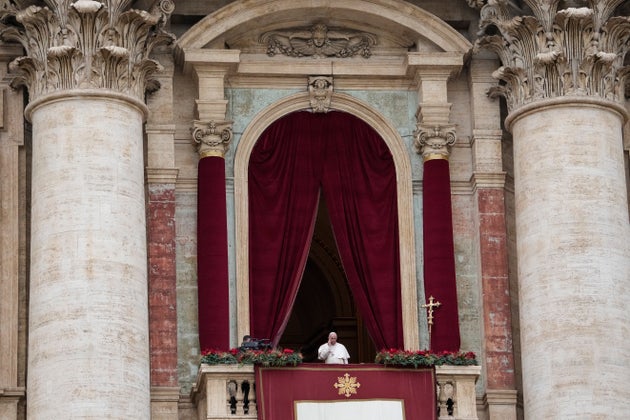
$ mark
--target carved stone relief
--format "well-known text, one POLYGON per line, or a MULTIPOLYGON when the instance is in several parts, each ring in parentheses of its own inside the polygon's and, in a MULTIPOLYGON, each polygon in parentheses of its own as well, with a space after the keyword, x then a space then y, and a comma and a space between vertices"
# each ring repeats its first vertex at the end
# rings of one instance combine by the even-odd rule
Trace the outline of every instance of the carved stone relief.
POLYGON ((425 161, 436 157, 444 159, 448 159, 450 152, 450 148, 456 143, 456 125, 430 125, 418 123, 414 135, 414 145, 418 153, 422 155, 425 161))
POLYGON ((272 56, 280 54, 292 57, 301 57, 310 56, 315 58, 334 57, 344 58, 359 55, 368 59, 371 55, 371 48, 378 41, 374 34, 349 30, 329 28, 325 23, 317 23, 308 29, 302 28, 297 28, 279 31, 273 31, 262 34, 260 42, 267 45, 267 55, 272 56))
POLYGON ((308 88, 310 104, 313 112, 320 113, 328 112, 331 102, 333 90, 333 78, 326 76, 313 76, 309 78, 308 88))
POLYGON ((146 90, 156 90, 159 86, 151 76, 161 68, 157 62, 147 57, 156 46, 172 43, 174 36, 162 30, 175 6, 173 0, 159 0, 149 12, 135 9, 126 10, 131 0, 111 0, 103 2, 92 0, 46 2, 47 6, 32 5, 20 10, 11 0, 2 0, 0 7, 0 35, 4 41, 15 41, 21 43, 27 56, 16 59, 11 68, 20 75, 14 79, 14 85, 24 85, 28 87, 31 100, 43 95, 57 91, 79 88, 105 88, 143 99, 146 90))
POLYGON ((207 123, 199 121, 195 121, 192 131, 193 140, 198 146, 198 152, 201 158, 209 156, 215 156, 224 157, 233 136, 232 127, 232 121, 211 121, 207 123))
POLYGON ((588 95, 619 102, 623 100, 629 67, 624 65, 624 59, 630 46, 630 17, 612 16, 622 0, 605 0, 589 3, 590 7, 569 7, 559 10, 559 6, 572 5, 577 2, 525 0, 535 16, 512 16, 508 0, 487 0, 480 13, 480 34, 475 49, 485 48, 493 51, 501 58, 502 66, 492 75, 505 83, 492 90, 490 94, 505 96, 510 110, 540 99, 574 95, 588 95))

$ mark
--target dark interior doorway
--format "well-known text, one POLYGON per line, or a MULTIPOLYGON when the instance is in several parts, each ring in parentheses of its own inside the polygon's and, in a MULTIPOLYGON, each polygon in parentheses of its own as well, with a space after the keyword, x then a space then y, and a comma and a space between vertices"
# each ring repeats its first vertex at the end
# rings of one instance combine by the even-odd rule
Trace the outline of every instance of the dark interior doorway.
POLYGON ((311 243, 308 259, 296 299, 286 328, 278 345, 284 348, 300 349, 306 362, 317 362, 317 348, 325 342, 330 331, 336 331, 340 342, 346 346, 351 356, 350 363, 373 363, 376 352, 375 346, 366 329, 359 314, 346 278, 338 252, 327 209, 323 196, 320 196, 318 211, 314 233, 311 243))

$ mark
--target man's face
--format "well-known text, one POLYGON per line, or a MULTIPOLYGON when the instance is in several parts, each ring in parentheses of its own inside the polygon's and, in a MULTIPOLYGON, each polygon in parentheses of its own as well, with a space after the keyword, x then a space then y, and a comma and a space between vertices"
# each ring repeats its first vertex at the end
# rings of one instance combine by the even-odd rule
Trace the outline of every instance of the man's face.
POLYGON ((332 345, 336 344, 337 339, 337 335, 335 334, 331 334, 329 337, 329 344, 332 345))

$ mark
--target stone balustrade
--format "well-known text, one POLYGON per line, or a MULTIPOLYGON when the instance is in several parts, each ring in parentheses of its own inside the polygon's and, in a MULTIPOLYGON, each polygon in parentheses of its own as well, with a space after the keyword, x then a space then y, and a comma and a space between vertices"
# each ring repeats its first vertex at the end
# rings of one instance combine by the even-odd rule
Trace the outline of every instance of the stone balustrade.
MULTIPOLYGON (((254 380, 254 365, 210 365, 202 364, 198 372, 196 382, 191 392, 191 398, 197 410, 199 420, 208 420, 257 419, 254 380)), ((436 373, 437 403, 439 410, 439 420, 477 420, 475 385, 476 381, 480 374, 480 366, 436 366, 436 373)))
POLYGON ((436 366, 436 385, 439 420, 447 419, 468 420, 477 420, 475 384, 481 369, 479 366, 452 366, 444 365, 442 366, 436 366))

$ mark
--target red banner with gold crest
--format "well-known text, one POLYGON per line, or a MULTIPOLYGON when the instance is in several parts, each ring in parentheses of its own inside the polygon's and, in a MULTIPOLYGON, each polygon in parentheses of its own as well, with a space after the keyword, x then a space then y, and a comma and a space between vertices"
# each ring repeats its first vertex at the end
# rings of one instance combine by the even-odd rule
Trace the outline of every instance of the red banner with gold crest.
POLYGON ((325 365, 304 365, 297 367, 267 367, 257 366, 255 370, 256 395, 259 420, 322 420, 330 418, 349 418, 365 420, 375 419, 436 420, 436 401, 435 374, 433 368, 396 368, 373 364, 347 365, 325 365))

